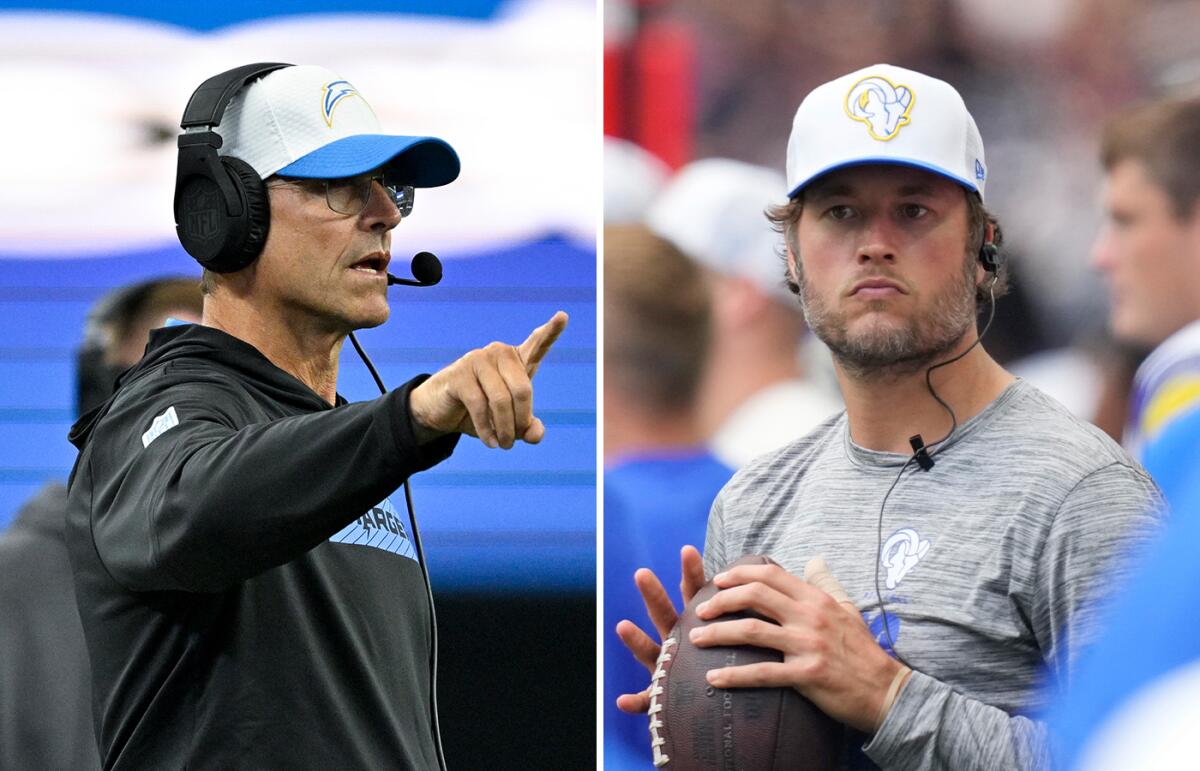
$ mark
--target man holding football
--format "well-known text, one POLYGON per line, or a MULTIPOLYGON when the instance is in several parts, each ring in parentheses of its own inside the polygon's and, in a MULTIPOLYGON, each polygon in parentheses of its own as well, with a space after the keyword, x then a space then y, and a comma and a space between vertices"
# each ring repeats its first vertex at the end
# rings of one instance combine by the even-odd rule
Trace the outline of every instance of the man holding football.
MULTIPOLYGON (((980 134, 960 95, 947 83, 913 71, 878 64, 817 87, 799 106, 788 148, 788 203, 769 213, 786 237, 789 277, 812 331, 832 349, 846 409, 803 437, 743 468, 719 494, 711 509, 704 557, 689 546, 682 552, 685 602, 709 576, 722 591, 696 609, 703 621, 750 609, 763 617, 714 622, 692 633, 696 646, 753 645, 781 650, 783 661, 709 670, 706 681, 716 688, 793 686, 826 713, 853 729, 847 765, 904 769, 1029 768, 1047 763, 1045 725, 1030 716, 1039 709, 1037 680, 1045 668, 1067 667, 1092 630, 1091 597, 1116 579, 1117 557, 1152 527, 1160 497, 1152 481, 1116 444, 1034 388, 1005 371, 977 343, 1006 280, 997 221, 983 206, 987 170, 980 134), (779 565, 726 566, 749 552, 769 556, 779 565)), ((655 575, 640 570, 636 579, 659 635, 667 636, 677 612, 655 575)), ((622 621, 616 631, 639 660, 652 667, 660 646, 631 622, 622 621)), ((626 711, 646 710, 648 694, 628 694, 617 702, 626 711)))

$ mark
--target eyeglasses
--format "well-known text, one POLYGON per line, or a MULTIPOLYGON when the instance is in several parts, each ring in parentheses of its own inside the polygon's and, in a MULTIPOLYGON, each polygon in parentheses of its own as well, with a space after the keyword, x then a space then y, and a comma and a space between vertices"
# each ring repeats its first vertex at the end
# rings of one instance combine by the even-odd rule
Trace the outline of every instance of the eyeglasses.
POLYGON ((357 216, 366 208, 377 181, 396 207, 402 219, 410 216, 413 208, 415 188, 410 185, 399 185, 386 179, 383 173, 335 179, 302 179, 276 178, 282 183, 317 189, 323 189, 328 207, 336 213, 349 216, 357 216))

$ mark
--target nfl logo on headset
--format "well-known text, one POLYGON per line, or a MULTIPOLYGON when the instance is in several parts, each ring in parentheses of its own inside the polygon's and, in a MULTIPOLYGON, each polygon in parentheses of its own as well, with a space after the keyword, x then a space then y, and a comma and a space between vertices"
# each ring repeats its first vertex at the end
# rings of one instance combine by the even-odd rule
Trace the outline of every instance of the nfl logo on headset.
POLYGON ((194 184, 184 198, 184 205, 187 212, 184 227, 189 238, 205 242, 211 241, 219 234, 219 226, 222 215, 220 198, 216 190, 205 184, 194 184))

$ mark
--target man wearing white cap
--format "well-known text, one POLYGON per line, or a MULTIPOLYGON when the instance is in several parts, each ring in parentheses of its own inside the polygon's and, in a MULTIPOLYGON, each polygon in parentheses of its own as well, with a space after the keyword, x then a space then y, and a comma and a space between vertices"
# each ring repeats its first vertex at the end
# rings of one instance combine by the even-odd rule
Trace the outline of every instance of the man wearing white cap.
POLYGON ((412 212, 414 187, 446 185, 458 175, 458 157, 438 138, 383 135, 367 102, 349 82, 320 67, 265 64, 237 68, 206 81, 192 97, 183 119, 175 207, 180 241, 205 268, 203 323, 154 330, 142 361, 122 375, 116 395, 77 422, 70 439, 81 449, 70 483, 67 530, 80 610, 93 668, 95 726, 103 768, 432 768, 444 766, 437 730, 432 668, 434 629, 414 526, 388 498, 407 477, 447 458, 463 432, 494 448, 541 441, 545 428, 532 412, 532 375, 567 321, 559 312, 518 347, 496 343, 469 353, 431 377, 421 376, 373 401, 349 404, 337 393, 338 355, 349 332, 386 322, 391 231, 412 212))
MULTIPOLYGON (((996 221, 982 206, 987 169, 977 128, 958 93, 946 83, 906 69, 877 64, 818 87, 799 106, 788 148, 788 204, 773 211, 788 244, 790 277, 812 329, 833 351, 847 411, 800 439, 742 469, 720 493, 711 511, 703 564, 695 549, 684 549, 685 597, 711 576, 723 590, 698 610, 704 620, 749 608, 778 623, 748 619, 709 624, 691 636, 696 645, 754 644, 782 650, 783 662, 709 671, 713 687, 792 686, 853 731, 847 765, 904 769, 1031 768, 1046 763, 1047 746, 1036 684, 1045 666, 1061 676, 1093 629, 1090 597, 1120 576, 1115 557, 1151 527, 1159 497, 1151 480, 1115 443, 1027 384, 1008 375, 978 344, 977 313, 1003 281, 996 221), (745 553, 767 554, 782 566, 726 566, 745 553)), ((676 614, 652 575, 637 576, 660 632, 665 634, 676 614)), ((653 664, 658 645, 627 623, 619 632, 643 663, 653 664)), ((644 695, 626 695, 624 708, 645 708, 644 695)))
POLYGON ((690 163, 679 171, 656 200, 645 218, 648 226, 701 265, 712 294, 712 336, 707 367, 698 402, 701 424, 716 457, 736 469, 758 456, 803 435, 843 406, 833 386, 805 371, 806 359, 829 355, 818 345, 813 357, 804 357, 806 330, 802 314, 784 283, 778 235, 762 215, 768 206, 783 201, 784 177, 777 171, 729 159, 711 158, 690 163))

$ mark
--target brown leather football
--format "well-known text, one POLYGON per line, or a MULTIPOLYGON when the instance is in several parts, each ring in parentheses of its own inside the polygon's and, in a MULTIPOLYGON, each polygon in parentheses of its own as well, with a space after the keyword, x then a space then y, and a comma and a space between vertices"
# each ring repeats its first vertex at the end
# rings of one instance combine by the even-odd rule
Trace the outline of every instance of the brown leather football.
MULTIPOLYGON (((821 771, 838 768, 844 729, 793 688, 749 688, 721 689, 710 686, 704 678, 709 669, 783 659, 780 651, 749 646, 696 647, 689 642, 689 630, 710 623, 759 615, 750 613, 732 613, 711 621, 701 621, 694 608, 719 591, 710 581, 691 599, 663 644, 651 685, 650 728, 655 766, 670 771, 821 771)), ((768 557, 747 554, 732 564, 773 564, 768 557)))

